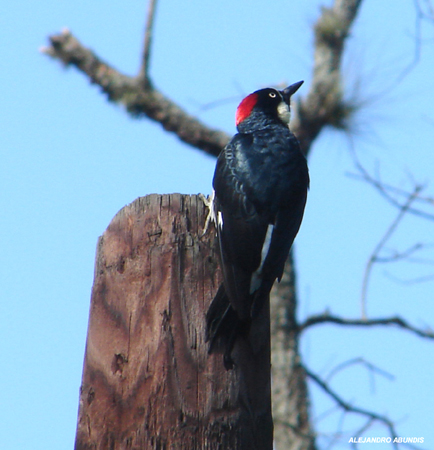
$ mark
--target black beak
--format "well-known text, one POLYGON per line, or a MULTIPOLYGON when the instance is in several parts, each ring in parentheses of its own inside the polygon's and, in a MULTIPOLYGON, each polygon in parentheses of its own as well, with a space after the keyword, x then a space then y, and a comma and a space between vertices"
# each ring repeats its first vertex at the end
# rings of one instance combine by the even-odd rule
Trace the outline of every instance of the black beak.
POLYGON ((293 94, 299 89, 304 82, 305 81, 299 81, 289 86, 282 91, 283 97, 286 103, 290 104, 290 99, 293 94))

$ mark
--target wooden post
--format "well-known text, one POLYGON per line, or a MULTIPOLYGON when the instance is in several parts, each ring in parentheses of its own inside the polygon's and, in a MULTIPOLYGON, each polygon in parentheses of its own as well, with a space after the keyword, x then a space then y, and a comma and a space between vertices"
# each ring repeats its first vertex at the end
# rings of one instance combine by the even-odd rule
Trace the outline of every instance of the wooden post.
POLYGON ((75 450, 170 450, 218 449, 245 450, 272 450, 272 437, 269 342, 269 319, 261 319, 252 335, 263 342, 254 353, 249 342, 239 342, 234 350, 235 370, 225 371, 221 354, 209 355, 204 341, 205 313, 221 281, 214 228, 202 237, 201 233, 207 212, 199 196, 153 194, 139 199, 121 210, 112 221, 98 243, 80 400, 75 450))

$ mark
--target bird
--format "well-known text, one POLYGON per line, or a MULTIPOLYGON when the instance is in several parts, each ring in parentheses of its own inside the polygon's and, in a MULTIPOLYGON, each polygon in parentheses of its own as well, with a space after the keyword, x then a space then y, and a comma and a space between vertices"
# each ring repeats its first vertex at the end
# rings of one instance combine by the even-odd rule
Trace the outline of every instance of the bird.
POLYGON ((235 118, 237 132, 218 156, 213 179, 213 191, 206 204, 210 210, 205 227, 210 219, 216 224, 223 280, 206 314, 206 340, 209 344, 209 353, 220 347, 224 348, 223 362, 227 371, 235 367, 231 354, 236 340, 240 335, 248 335, 252 320, 260 314, 268 303, 270 291, 276 279, 280 281, 289 252, 302 222, 309 186, 309 173, 306 159, 302 152, 298 141, 289 128, 291 114, 290 103, 291 97, 304 82, 300 81, 282 89, 266 88, 255 91, 243 99, 237 108, 235 118))

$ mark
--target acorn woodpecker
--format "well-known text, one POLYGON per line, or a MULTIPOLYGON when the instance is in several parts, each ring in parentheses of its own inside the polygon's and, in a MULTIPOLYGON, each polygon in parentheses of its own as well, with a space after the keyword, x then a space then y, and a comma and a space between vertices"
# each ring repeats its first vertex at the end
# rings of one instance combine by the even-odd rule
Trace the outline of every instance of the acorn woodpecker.
POLYGON ((309 184, 309 177, 306 159, 295 136, 289 131, 290 111, 290 98, 304 82, 300 81, 281 91, 271 88, 258 90, 243 99, 236 111, 236 124, 238 132, 219 155, 213 180, 213 193, 209 202, 210 214, 216 225, 219 242, 222 271, 224 280, 210 306, 206 316, 207 327, 206 340, 210 342, 209 350, 210 354, 216 346, 225 346, 224 363, 227 370, 233 369, 232 350, 238 335, 249 333, 251 322, 268 303, 270 291, 276 279, 281 279, 287 257, 302 220, 309 184))

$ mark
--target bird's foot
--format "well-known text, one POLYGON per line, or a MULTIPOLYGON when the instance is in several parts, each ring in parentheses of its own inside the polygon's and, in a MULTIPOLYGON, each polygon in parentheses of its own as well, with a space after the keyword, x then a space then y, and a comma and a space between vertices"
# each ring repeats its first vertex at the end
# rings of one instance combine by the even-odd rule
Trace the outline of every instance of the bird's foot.
POLYGON ((216 219, 214 209, 214 198, 215 194, 214 189, 212 193, 210 196, 206 197, 204 195, 200 193, 199 196, 204 203, 205 205, 208 209, 209 210, 207 215, 203 231, 200 237, 202 237, 207 233, 210 222, 212 222, 216 225, 216 219))

